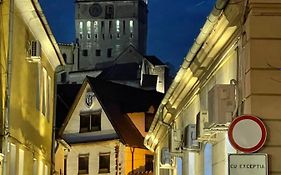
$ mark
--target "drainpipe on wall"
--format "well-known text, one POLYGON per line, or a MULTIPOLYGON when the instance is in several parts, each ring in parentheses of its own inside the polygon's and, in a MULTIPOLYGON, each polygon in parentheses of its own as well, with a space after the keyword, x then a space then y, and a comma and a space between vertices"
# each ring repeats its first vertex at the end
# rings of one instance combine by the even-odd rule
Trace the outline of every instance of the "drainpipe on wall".
MULTIPOLYGON (((56 84, 57 79, 57 75, 62 72, 64 71, 64 66, 59 66, 55 68, 54 83, 54 96, 53 113, 53 119, 52 132, 52 136, 51 157, 51 161, 52 165, 51 166, 51 170, 52 174, 55 174, 55 160, 56 148, 55 144, 56 140, 56 134, 55 136, 56 130, 56 106, 57 102, 56 98, 57 92, 57 82, 56 84)), ((58 142, 57 144, 59 144, 58 142)), ((65 165, 64 166, 65 168, 65 165)))
POLYGON ((2 153, 4 154, 3 161, 3 170, 2 168, 3 175, 6 175, 7 173, 7 158, 9 150, 9 138, 10 132, 9 134, 10 109, 10 105, 11 85, 12 68, 13 48, 13 34, 14 28, 13 30, 14 22, 14 0, 10 0, 9 7, 9 22, 8 45, 7 64, 7 76, 5 92, 5 113, 3 118, 4 126, 4 134, 2 146, 2 153))
MULTIPOLYGON (((196 55, 203 45, 205 41, 213 29, 215 25, 229 1, 230 0, 217 0, 214 7, 201 30, 194 43, 187 54, 176 76, 168 90, 165 95, 161 103, 158 108, 157 112, 149 130, 148 135, 148 136, 151 135, 155 128, 159 120, 164 119, 165 114, 161 112, 164 108, 169 102, 170 97, 173 95, 175 89, 176 89, 180 82, 183 77, 184 73, 189 67, 190 65, 193 61, 196 55), (162 118, 159 116, 163 114, 162 118)), ((144 144, 147 147, 151 150, 152 149, 149 145, 148 141, 150 137, 145 137, 144 144)), ((158 129, 159 130, 160 126, 158 129)))
POLYGON ((130 147, 130 149, 132 157, 132 175, 134 174, 134 154, 135 148, 134 147, 130 147))

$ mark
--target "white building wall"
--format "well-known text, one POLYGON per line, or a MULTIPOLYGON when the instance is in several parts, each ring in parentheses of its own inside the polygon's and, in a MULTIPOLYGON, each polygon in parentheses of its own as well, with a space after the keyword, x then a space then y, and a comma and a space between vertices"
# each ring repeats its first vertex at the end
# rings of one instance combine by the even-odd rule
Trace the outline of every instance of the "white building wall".
MULTIPOLYGON (((115 175, 116 173, 115 164, 116 166, 115 151, 115 146, 118 145, 120 146, 119 152, 122 153, 125 151, 121 151, 123 148, 122 144, 117 140, 110 140, 112 141, 107 141, 91 143, 77 144, 72 145, 71 148, 70 152, 66 155, 67 157, 67 164, 66 166, 67 170, 67 174, 73 175, 78 174, 78 162, 79 154, 89 154, 89 174, 94 175, 100 174, 99 173, 99 153, 106 153, 110 152, 110 173, 106 173, 106 174, 111 175, 115 175)), ((119 154, 119 155, 118 159, 122 166, 124 166, 123 161, 124 160, 123 155, 119 154)), ((124 167, 121 167, 121 171, 124 171, 124 167)))

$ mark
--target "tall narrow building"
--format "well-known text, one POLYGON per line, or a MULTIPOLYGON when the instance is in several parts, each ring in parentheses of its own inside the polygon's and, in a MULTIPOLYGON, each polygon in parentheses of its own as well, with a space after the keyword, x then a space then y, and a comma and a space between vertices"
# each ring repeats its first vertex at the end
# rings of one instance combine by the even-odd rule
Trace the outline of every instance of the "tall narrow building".
POLYGON ((112 65, 117 56, 121 54, 125 49, 131 45, 141 54, 145 55, 146 50, 147 28, 147 0, 125 0, 127 1, 119 0, 76 0, 75 9, 75 17, 76 39, 79 47, 78 66, 78 71, 98 69, 103 69, 112 65))

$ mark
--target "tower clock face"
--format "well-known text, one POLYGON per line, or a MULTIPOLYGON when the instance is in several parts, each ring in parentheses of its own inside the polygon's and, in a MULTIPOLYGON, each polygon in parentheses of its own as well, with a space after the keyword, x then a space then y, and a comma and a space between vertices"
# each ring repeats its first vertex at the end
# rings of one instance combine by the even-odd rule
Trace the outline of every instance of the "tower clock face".
POLYGON ((89 10, 89 14, 93 17, 97 17, 101 15, 102 11, 102 9, 101 5, 97 4, 94 4, 90 6, 89 10))

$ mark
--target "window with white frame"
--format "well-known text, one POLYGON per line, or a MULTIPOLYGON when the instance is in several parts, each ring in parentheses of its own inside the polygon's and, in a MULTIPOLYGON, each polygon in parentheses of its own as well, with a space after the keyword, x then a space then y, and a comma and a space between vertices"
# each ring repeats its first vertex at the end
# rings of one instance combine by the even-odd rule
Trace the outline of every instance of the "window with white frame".
POLYGON ((36 88, 36 109, 42 113, 43 115, 47 117, 48 121, 49 121, 51 114, 51 103, 50 105, 52 98, 51 100, 52 88, 52 81, 50 76, 48 76, 47 70, 43 67, 39 66, 38 69, 37 90, 36 88))

